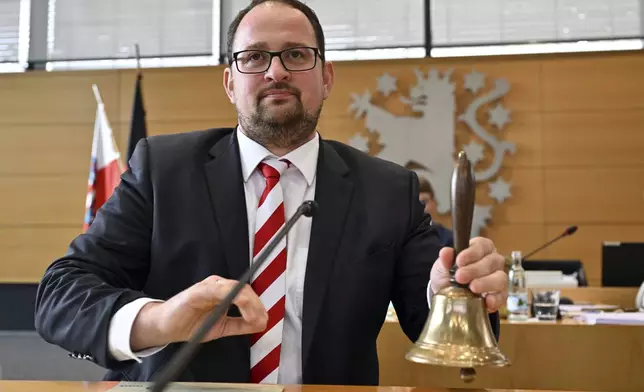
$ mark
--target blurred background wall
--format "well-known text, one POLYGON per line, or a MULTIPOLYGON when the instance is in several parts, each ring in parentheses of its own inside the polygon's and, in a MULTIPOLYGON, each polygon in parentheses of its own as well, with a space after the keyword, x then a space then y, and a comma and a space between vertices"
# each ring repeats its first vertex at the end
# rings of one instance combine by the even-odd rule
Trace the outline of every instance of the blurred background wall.
MULTIPOLYGON (((583 261, 591 286, 601 286, 603 241, 642 241, 644 230, 644 56, 642 45, 644 10, 639 0, 548 1, 502 0, 312 1, 306 2, 317 11, 327 35, 328 58, 336 63, 336 85, 325 104, 319 128, 322 137, 347 142, 357 134, 369 139, 371 152, 379 150, 377 135, 367 131, 364 119, 356 119, 350 109, 353 94, 374 93, 373 103, 399 115, 411 115, 397 97, 387 98, 377 94, 377 79, 386 73, 397 78, 398 94, 406 96, 417 80, 415 70, 445 72, 451 69, 459 114, 475 99, 463 87, 463 78, 473 71, 484 73, 488 92, 496 79, 508 80, 511 91, 500 100, 511 112, 511 123, 493 135, 516 145, 516 153, 506 155, 498 175, 511 184, 511 196, 501 204, 490 197, 487 183, 478 185, 477 202, 495 205, 487 227, 480 233, 493 239, 503 254, 516 250, 529 251, 576 223, 579 232, 538 254, 540 259, 574 259, 583 261)), ((135 80, 137 75, 134 44, 139 44, 148 134, 153 135, 236 125, 236 115, 223 90, 222 76, 225 65, 226 29, 235 13, 249 2, 236 0, 112 1, 85 0, 0 0, 0 277, 0 327, 17 339, 0 338, 0 363, 6 376, 15 352, 23 352, 25 360, 35 360, 39 351, 41 361, 67 357, 62 351, 50 347, 31 334, 34 289, 47 265, 64 253, 69 241, 82 231, 91 147, 97 105, 91 86, 98 85, 121 154, 125 156, 130 128, 135 80)), ((88 364, 69 359, 56 374, 72 378, 100 374, 88 364)), ((473 138, 463 123, 455 120, 457 150, 473 138)), ((490 103, 476 113, 481 123, 488 123, 490 103)), ((49 377, 35 365, 32 374, 14 377, 49 377)), ((492 151, 488 148, 480 165, 490 165, 492 151)), ((449 214, 435 218, 449 226, 449 214)))
MULTIPOLYGON (((558 234, 570 224, 580 225, 577 234, 544 250, 540 258, 582 259, 591 285, 601 285, 601 241, 641 241, 644 225, 644 53, 612 53, 500 58, 355 61, 336 63, 336 84, 324 107, 319 129, 322 137, 346 142, 356 133, 366 132, 364 119, 356 120, 350 111, 351 95, 369 89, 375 93, 376 79, 385 72, 398 76, 400 84, 413 85, 416 79, 413 69, 444 71, 452 67, 455 75, 464 75, 474 69, 486 74, 491 79, 506 78, 512 87, 503 102, 511 111, 512 121, 498 137, 516 144, 516 153, 505 158, 499 175, 511 184, 512 196, 494 208, 488 227, 481 232, 496 241, 500 251, 507 254, 516 249, 528 251, 558 234)), ((81 231, 96 104, 91 86, 94 82, 99 86, 118 145, 124 156, 128 137, 136 72, 131 70, 104 70, 0 75, 0 189, 4 202, 0 204, 0 244, 5 260, 0 266, 0 280, 7 282, 37 282, 48 264, 64 253, 67 243, 81 231)), ((149 135, 236 126, 236 115, 222 88, 222 66, 144 70, 143 87, 149 135)), ((486 184, 480 184, 477 201, 491 202, 486 184)), ((465 124, 459 123, 456 134, 465 134, 465 124)), ((437 218, 449 226, 449 214, 437 218)), ((460 84, 456 94, 468 99, 460 84)), ((488 114, 483 108, 478 115, 484 120, 488 114)), ((387 101, 388 105, 396 106, 396 99, 387 101)))

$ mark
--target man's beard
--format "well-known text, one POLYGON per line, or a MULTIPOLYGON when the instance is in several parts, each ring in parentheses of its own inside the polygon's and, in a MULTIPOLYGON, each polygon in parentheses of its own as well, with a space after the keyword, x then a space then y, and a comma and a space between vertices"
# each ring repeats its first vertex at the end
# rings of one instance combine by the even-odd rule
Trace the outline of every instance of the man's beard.
POLYGON ((272 146, 280 148, 288 148, 297 147, 305 143, 316 129, 322 106, 312 112, 307 112, 304 108, 300 99, 299 93, 294 93, 294 96, 287 98, 296 100, 294 106, 286 103, 284 109, 278 107, 277 110, 281 112, 278 117, 271 115, 268 108, 261 100, 262 95, 260 93, 256 106, 257 110, 247 116, 237 110, 239 121, 246 135, 253 140, 265 146, 272 146))

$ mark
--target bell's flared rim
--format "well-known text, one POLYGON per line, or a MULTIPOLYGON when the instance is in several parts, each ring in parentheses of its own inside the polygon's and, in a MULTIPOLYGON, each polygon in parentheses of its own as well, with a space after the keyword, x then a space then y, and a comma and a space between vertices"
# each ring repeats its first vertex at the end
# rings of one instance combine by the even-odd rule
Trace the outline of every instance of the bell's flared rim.
POLYGON ((496 347, 485 347, 481 348, 465 347, 456 347, 452 345, 429 344, 425 342, 420 348, 418 344, 412 347, 405 356, 407 360, 418 363, 465 368, 483 367, 487 366, 494 367, 503 367, 511 365, 507 357, 496 347))

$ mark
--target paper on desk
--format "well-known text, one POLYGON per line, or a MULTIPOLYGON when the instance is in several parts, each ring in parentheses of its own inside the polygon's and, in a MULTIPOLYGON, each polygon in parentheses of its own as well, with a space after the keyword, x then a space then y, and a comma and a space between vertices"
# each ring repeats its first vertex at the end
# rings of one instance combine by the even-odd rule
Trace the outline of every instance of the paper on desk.
POLYGON ((610 313, 585 313, 581 316, 587 324, 606 324, 629 325, 644 325, 644 312, 612 312, 610 313))
POLYGON ((573 305, 563 304, 559 306, 559 307, 562 312, 567 313, 582 313, 585 311, 594 311, 615 310, 619 308, 619 307, 615 305, 605 305, 601 304, 599 305, 595 304, 579 305, 573 305))
MULTIPOLYGON (((205 383, 170 383, 166 389, 169 392, 233 392, 283 392, 282 386, 255 384, 250 385, 228 384, 205 383)), ((116 386, 110 389, 110 391, 121 392, 148 392, 154 383, 148 382, 120 382, 116 386)))

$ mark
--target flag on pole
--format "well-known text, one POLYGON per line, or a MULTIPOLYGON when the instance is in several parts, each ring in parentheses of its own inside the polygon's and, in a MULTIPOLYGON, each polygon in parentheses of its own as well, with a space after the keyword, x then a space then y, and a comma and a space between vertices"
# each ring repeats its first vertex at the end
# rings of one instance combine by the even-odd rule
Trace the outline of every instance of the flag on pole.
POLYGON ((111 127, 109 123, 101 97, 97 86, 93 84, 93 87, 97 102, 97 106, 91 154, 91 161, 88 182, 88 190, 86 198, 86 209, 83 227, 83 233, 87 230, 94 220, 96 213, 111 195, 113 191, 120 182, 120 177, 123 172, 120 155, 116 145, 111 127))
POLYGON ((129 168, 129 161, 139 140, 147 136, 147 131, 145 115, 146 115, 143 102, 142 91, 142 75, 139 70, 135 87, 135 91, 130 129, 129 142, 128 141, 127 159, 126 161, 129 168))

